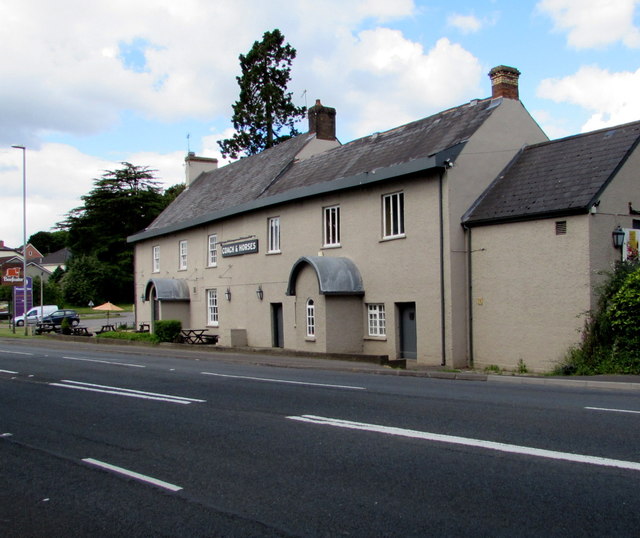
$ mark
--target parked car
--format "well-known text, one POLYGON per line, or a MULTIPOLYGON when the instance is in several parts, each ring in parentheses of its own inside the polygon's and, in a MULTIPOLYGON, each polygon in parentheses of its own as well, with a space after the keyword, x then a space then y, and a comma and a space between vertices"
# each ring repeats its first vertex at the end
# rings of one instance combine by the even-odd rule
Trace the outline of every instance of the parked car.
POLYGON ((43 317, 47 316, 58 310, 58 305, 44 305, 41 307, 34 307, 27 311, 26 315, 17 316, 15 319, 15 326, 23 326, 26 318, 28 324, 35 324, 41 321, 43 317))
POLYGON ((8 307, 8 302, 4 301, 0 301, 0 319, 9 319, 10 315, 8 307))
POLYGON ((78 325, 80 321, 79 316, 75 310, 68 310, 57 310, 47 316, 43 317, 41 323, 49 323, 55 326, 61 325, 64 319, 68 319, 73 326, 78 325))

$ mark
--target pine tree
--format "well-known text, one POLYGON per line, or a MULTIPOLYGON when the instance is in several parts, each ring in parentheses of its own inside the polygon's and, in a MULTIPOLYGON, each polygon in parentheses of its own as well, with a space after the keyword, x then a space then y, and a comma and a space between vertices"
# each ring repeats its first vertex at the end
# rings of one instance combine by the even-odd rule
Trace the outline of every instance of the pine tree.
POLYGON ((277 28, 271 32, 265 32, 262 41, 256 41, 248 54, 239 56, 242 76, 236 77, 240 90, 239 98, 233 106, 232 122, 236 132, 231 138, 218 142, 223 156, 234 158, 256 154, 298 134, 294 124, 306 114, 305 107, 296 107, 292 102, 292 94, 286 91, 290 76, 291 65, 296 56, 296 51, 289 43, 284 44, 284 36, 277 28))

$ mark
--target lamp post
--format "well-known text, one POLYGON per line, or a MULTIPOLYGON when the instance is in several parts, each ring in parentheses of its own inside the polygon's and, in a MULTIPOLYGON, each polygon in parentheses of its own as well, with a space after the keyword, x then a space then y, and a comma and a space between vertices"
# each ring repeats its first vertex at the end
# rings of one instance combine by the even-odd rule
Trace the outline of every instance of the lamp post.
POLYGON ((27 304, 27 277, 26 272, 27 268, 26 235, 26 146, 12 145, 13 148, 22 150, 23 162, 22 170, 23 180, 23 280, 23 305, 25 317, 24 326, 25 336, 28 335, 28 326, 26 318, 27 304))

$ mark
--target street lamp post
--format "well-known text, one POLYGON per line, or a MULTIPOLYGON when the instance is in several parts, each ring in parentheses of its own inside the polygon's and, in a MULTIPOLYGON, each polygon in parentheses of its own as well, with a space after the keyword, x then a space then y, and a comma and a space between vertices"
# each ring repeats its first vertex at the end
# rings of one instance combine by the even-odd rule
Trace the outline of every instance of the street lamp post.
POLYGON ((24 325, 25 337, 28 333, 28 326, 26 317, 27 305, 27 277, 26 270, 27 272, 26 246, 26 188, 26 146, 12 145, 13 148, 22 150, 23 158, 22 168, 23 176, 23 296, 24 320, 24 325))

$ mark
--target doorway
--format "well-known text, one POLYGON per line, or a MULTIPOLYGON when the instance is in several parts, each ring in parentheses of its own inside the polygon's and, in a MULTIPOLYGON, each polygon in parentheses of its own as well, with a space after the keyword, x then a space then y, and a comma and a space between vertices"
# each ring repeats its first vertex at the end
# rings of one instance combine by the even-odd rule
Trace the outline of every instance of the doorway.
POLYGON ((414 302, 409 303, 397 303, 399 322, 400 348, 400 358, 413 359, 417 359, 417 340, 416 317, 416 307, 414 302))
POLYGON ((280 348, 284 347, 283 324, 283 308, 282 303, 271 303, 272 332, 272 337, 273 347, 277 347, 280 348))

